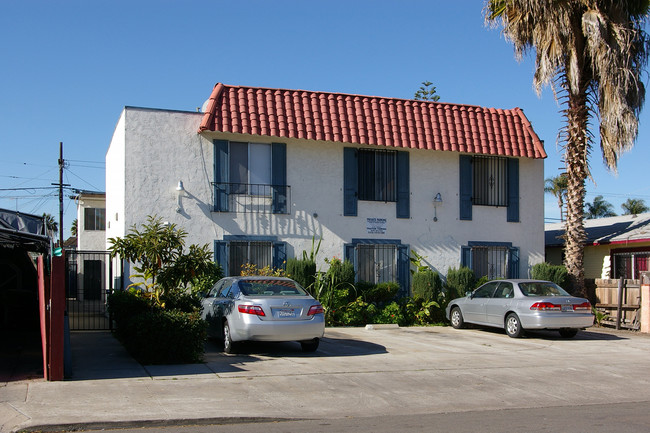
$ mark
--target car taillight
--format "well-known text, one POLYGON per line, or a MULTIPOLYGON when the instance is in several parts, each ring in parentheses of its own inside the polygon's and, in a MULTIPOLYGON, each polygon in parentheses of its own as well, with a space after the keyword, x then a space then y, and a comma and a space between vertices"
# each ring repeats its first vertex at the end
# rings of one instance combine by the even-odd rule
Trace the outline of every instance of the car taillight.
POLYGON ((580 310, 591 310, 591 304, 588 302, 584 302, 580 304, 574 304, 573 307, 575 311, 580 310))
POLYGON ((265 314, 262 308, 262 307, 254 305, 238 305, 238 310, 240 313, 257 315, 260 316, 265 316, 265 314))
POLYGON ((308 316, 325 313, 323 307, 320 305, 314 305, 312 306, 311 306, 308 312, 308 316))
POLYGON ((535 302, 530 308, 530 310, 545 311, 557 311, 561 310, 561 306, 559 305, 548 302, 535 302))

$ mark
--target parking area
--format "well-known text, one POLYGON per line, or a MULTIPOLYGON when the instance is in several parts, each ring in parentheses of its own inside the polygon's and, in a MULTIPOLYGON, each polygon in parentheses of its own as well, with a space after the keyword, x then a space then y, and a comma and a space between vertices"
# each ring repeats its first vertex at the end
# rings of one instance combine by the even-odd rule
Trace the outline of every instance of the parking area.
POLYGON ((580 332, 574 339, 562 339, 557 332, 538 332, 521 339, 508 338, 502 330, 486 329, 455 330, 450 327, 417 327, 389 329, 328 328, 317 353, 303 353, 298 343, 245 345, 236 355, 224 354, 216 343, 207 342, 204 363, 187 365, 141 366, 131 358, 109 333, 72 333, 74 378, 63 382, 30 381, 5 383, 3 406, 25 425, 102 422, 129 424, 135 420, 152 420, 244 418, 339 418, 351 416, 399 415, 521 408, 531 408, 650 401, 650 337, 633 333, 595 330, 580 332), (84 410, 78 411, 82 401, 84 410))

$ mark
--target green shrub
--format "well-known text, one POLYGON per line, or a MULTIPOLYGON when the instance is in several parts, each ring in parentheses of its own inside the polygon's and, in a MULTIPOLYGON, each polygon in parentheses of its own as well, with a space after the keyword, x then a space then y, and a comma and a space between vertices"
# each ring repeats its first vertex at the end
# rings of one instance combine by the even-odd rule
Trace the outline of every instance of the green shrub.
POLYGON ((345 326, 362 326, 372 322, 378 310, 375 305, 365 302, 362 297, 358 297, 357 299, 340 308, 335 311, 334 319, 336 323, 345 326))
POLYGON ((406 298, 404 306, 405 318, 409 325, 426 325, 444 322, 445 317, 444 310, 438 302, 432 301, 426 301, 422 298, 406 298))
POLYGON ((128 328, 128 335, 123 341, 127 350, 139 363, 146 364, 192 363, 201 362, 204 351, 204 345, 207 335, 207 323, 200 316, 199 312, 187 313, 176 310, 155 309, 135 316, 130 322, 128 328))
POLYGON ((370 284, 362 289, 356 288, 359 290, 365 301, 369 303, 382 304, 395 298, 400 288, 399 284, 396 282, 383 282, 376 285, 370 284))
POLYGON ((427 301, 438 301, 442 291, 442 282, 439 273, 431 270, 418 271, 413 275, 412 288, 414 298, 421 298, 427 301))
POLYGON ((173 291, 169 291, 161 296, 161 301, 163 301, 166 310, 177 310, 188 313, 201 310, 201 296, 197 293, 180 290, 175 290, 173 291))
POLYGON ((446 279, 447 295, 450 300, 458 297, 464 296, 466 292, 471 291, 475 288, 476 279, 473 271, 467 267, 463 266, 458 269, 450 268, 447 274, 446 279))
POLYGON ((301 260, 293 258, 287 259, 286 267, 286 271, 288 275, 302 286, 306 288, 311 286, 314 282, 317 268, 316 263, 312 260, 301 260))
POLYGON ((121 334, 123 330, 127 329, 131 320, 135 317, 152 309, 152 303, 150 299, 146 298, 136 289, 124 291, 118 291, 109 295, 108 300, 108 308, 112 318, 116 322, 118 334, 121 334))
POLYGON ((166 293, 161 300, 164 301, 154 303, 153 299, 136 290, 114 292, 109 297, 109 309, 117 326, 117 335, 131 355, 142 364, 155 364, 200 362, 204 351, 204 343, 207 336, 207 323, 201 319, 197 306, 198 295, 178 291, 166 293), (166 308, 162 308, 163 303, 166 308))
POLYGON ((570 282, 568 272, 565 266, 559 265, 554 265, 544 262, 533 266, 531 270, 531 277, 535 279, 551 281, 565 289, 570 289, 570 282))
POLYGON ((335 286, 345 283, 352 285, 356 284, 355 283, 355 275, 354 266, 349 260, 342 261, 338 258, 334 258, 330 260, 325 259, 330 266, 327 272, 328 280, 332 281, 335 286))
POLYGON ((407 320, 406 319, 403 309, 397 302, 393 301, 387 305, 378 312, 374 318, 374 323, 383 324, 398 324, 402 326, 406 325, 407 320))

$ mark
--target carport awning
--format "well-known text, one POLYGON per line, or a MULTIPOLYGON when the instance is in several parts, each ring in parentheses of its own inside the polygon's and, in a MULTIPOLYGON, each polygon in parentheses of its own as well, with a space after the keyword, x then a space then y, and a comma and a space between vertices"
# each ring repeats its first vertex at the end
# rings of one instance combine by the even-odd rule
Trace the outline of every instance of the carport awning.
POLYGON ((45 233, 45 225, 42 217, 37 216, 4 209, 0 209, 0 246, 6 247, 21 248, 35 252, 47 252, 50 243, 50 239, 45 233))

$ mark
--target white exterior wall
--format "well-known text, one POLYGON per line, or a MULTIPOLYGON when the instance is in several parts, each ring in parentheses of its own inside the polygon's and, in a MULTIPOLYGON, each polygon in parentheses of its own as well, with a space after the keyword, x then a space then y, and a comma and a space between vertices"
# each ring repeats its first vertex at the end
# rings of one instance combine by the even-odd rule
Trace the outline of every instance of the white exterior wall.
POLYGON ((303 250, 310 251, 313 236, 322 237, 318 266, 323 266, 325 257, 343 257, 343 244, 354 238, 398 239, 425 257, 430 266, 444 275, 448 268, 460 266, 461 247, 471 241, 508 242, 520 249, 520 276, 527 277, 530 267, 544 260, 543 187, 543 160, 520 159, 520 223, 506 223, 506 208, 473 206, 473 221, 460 221, 459 216, 459 153, 410 149, 410 219, 396 219, 396 203, 358 201, 358 217, 343 217, 343 148, 362 146, 329 142, 310 142, 292 139, 210 133, 203 135, 196 134, 203 113, 127 108, 120 119, 107 156, 107 219, 110 225, 106 236, 123 236, 133 224, 141 225, 150 214, 176 224, 188 232, 186 243, 208 244, 212 249, 214 240, 222 240, 225 235, 246 235, 277 236, 278 240, 287 242, 287 257, 301 256, 303 250), (214 151, 212 140, 216 139, 270 143, 281 142, 287 143, 287 182, 291 189, 290 215, 213 212, 214 151), (387 218, 385 235, 366 234, 366 221, 368 217, 387 218), (182 199, 180 212, 176 212, 177 204, 176 187, 179 180, 183 182, 186 193, 182 199), (443 203, 437 205, 437 222, 433 222, 434 212, 433 197, 441 193, 443 203), (123 184, 125 193, 119 194, 123 184))

